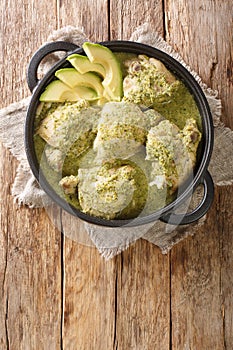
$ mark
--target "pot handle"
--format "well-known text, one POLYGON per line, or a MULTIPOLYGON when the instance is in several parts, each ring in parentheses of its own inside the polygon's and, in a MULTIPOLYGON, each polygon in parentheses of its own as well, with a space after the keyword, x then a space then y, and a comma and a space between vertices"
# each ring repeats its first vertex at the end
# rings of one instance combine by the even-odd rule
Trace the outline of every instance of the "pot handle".
POLYGON ((62 51, 71 52, 79 48, 78 46, 72 43, 63 41, 58 41, 54 42, 48 43, 42 46, 36 51, 32 57, 27 70, 27 80, 28 86, 31 92, 32 92, 34 88, 35 88, 39 81, 37 74, 38 69, 39 65, 43 58, 47 56, 47 55, 56 51, 62 51))
POLYGON ((198 220, 206 214, 210 207, 213 201, 214 197, 214 186, 212 178, 209 172, 207 170, 202 181, 204 188, 204 194, 202 200, 198 206, 192 212, 184 214, 181 214, 169 213, 161 217, 160 220, 166 223, 173 225, 186 225, 194 222, 198 220))

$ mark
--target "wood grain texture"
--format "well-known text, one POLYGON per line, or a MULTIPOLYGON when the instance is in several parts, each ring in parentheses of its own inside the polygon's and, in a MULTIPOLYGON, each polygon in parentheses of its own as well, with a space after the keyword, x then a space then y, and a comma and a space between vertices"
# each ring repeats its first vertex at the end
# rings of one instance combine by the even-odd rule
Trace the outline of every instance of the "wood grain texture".
POLYGON ((206 349, 231 349, 233 342, 233 317, 232 313, 233 305, 233 296, 232 289, 233 285, 232 270, 233 257, 232 250, 233 241, 232 234, 232 189, 228 188, 229 194, 226 196, 226 188, 215 189, 215 201, 209 214, 205 225, 195 237, 191 237, 177 245, 171 252, 171 307, 172 313, 171 317, 172 323, 172 346, 176 349, 184 348, 197 349, 202 348, 204 343, 206 349))
POLYGON ((159 32, 162 35, 164 35, 163 14, 163 1, 157 0, 148 1, 124 0, 117 1, 110 1, 110 40, 128 40, 135 29, 146 22, 149 23, 154 30, 159 32))
MULTIPOLYGON (((232 292, 233 280, 228 272, 233 260, 232 247, 233 238, 231 232, 233 221, 232 188, 227 187, 220 189, 216 189, 215 198, 215 204, 209 214, 207 223, 194 238, 186 240, 172 250, 171 291, 172 317, 172 344, 174 348, 196 349, 203 348, 203 341, 206 349, 230 349, 233 345, 232 337, 233 331, 232 318, 233 296, 232 292)), ((199 73, 203 80, 211 87, 218 90, 224 107, 223 119, 227 125, 232 125, 232 99, 228 99, 232 92, 232 72, 227 76, 227 66, 232 65, 231 53, 232 49, 232 2, 202 1, 176 1, 168 0, 165 7, 166 11, 166 38, 182 55, 186 62, 199 73)))
POLYGON ((217 228, 219 236, 220 256, 220 275, 219 279, 220 283, 220 292, 222 303, 221 309, 222 313, 222 321, 223 327, 224 343, 225 349, 231 349, 233 344, 233 276, 231 272, 233 269, 233 238, 232 231, 233 221, 232 216, 233 210, 232 203, 233 191, 232 187, 228 186, 228 187, 220 189, 216 194, 217 208, 217 228))
POLYGON ((148 349, 161 349, 166 350, 170 349, 170 256, 161 254, 160 250, 155 246, 143 240, 140 240, 126 251, 119 256, 117 262, 116 285, 117 289, 116 294, 116 330, 115 345, 114 349, 135 349, 139 350, 148 349))
POLYGON ((201 77, 204 82, 214 89, 218 90, 223 106, 223 121, 233 129, 233 120, 232 116, 233 104, 233 69, 232 65, 233 55, 233 22, 232 18, 233 8, 233 4, 231 0, 215 1, 216 0, 197 1, 181 0, 183 1, 169 0, 165 0, 166 20, 166 38, 182 55, 184 59, 201 77))
POLYGON ((100 0, 96 1, 92 0, 80 1, 75 1, 63 0, 58 2, 58 22, 60 27, 68 25, 76 26, 82 28, 90 40, 95 41, 101 41, 108 40, 109 34, 108 17, 108 13, 109 9, 107 0, 100 0))
MULTIPOLYGON (((1 146, 0 156, 0 349, 21 350, 43 349, 88 350, 104 349, 161 350, 231 350, 233 346, 233 265, 232 204, 233 188, 229 186, 216 189, 215 202, 208 215, 206 224, 195 237, 190 237, 173 248, 170 254, 163 256, 158 248, 142 239, 111 261, 105 262, 94 247, 83 240, 84 228, 83 223, 78 225, 79 238, 61 234, 49 220, 45 211, 18 207, 13 201, 10 192, 18 164, 7 151, 1 146)), ((125 1, 90 0, 82 1, 54 0, 50 2, 28 0, 21 3, 15 0, 1 1, 0 44, 1 94, 0 107, 29 95, 25 80, 26 66, 32 54, 46 39, 53 30, 67 25, 82 26, 88 37, 94 41, 113 39, 128 39, 137 26, 147 22, 173 45, 190 65, 212 87, 218 89, 224 108, 223 119, 229 126, 233 127, 232 108, 232 4, 231 0, 217 1, 160 0, 146 1, 129 0, 125 1)), ((64 229, 70 226, 62 213, 62 220, 64 229)))
POLYGON ((37 48, 46 40, 49 33, 57 27, 56 10, 56 1, 54 0, 50 1, 49 10, 46 2, 36 2, 32 0, 28 0, 20 3, 15 0, 1 1, 1 20, 0 24, 1 32, 1 54, 0 58, 1 66, 1 75, 0 73, 2 91, 1 98, 1 107, 10 103, 18 101, 30 94, 26 82, 26 69, 30 58, 37 48))
MULTIPOLYGON (((210 219, 205 225, 194 237, 188 239, 180 244, 171 251, 171 283, 172 335, 172 344, 175 349, 185 348, 192 349, 201 349, 204 343, 206 349, 214 349, 218 350, 223 349, 224 341, 223 327, 222 308, 221 287, 219 278, 220 276, 221 263, 218 231, 215 228, 217 222, 210 219)), ((215 211, 217 207, 213 207, 211 213, 215 211)))
MULTIPOLYGON (((61 303, 61 261, 60 233, 52 226, 43 210, 30 210, 26 208, 20 208, 14 203, 10 192, 16 171, 17 163, 8 152, 1 148, 0 159, 0 203, 1 217, 0 224, 1 248, 0 281, 1 285, 0 304, 1 311, 0 324, 0 348, 17 350, 46 349, 58 349, 60 345, 61 303)), ((0 54, 1 70, 1 108, 12 102, 18 101, 29 94, 25 79, 26 66, 32 54, 44 41, 51 30, 56 28, 56 2, 50 2, 50 11, 47 11, 47 4, 43 2, 25 1, 21 3, 17 1, 10 0, 1 2, 1 20, 0 24, 1 40, 0 54)))
MULTIPOLYGON (((60 302, 61 298, 61 259, 60 234, 51 224, 43 210, 34 210, 32 214, 30 209, 19 208, 13 202, 10 192, 10 185, 1 195, 4 201, 1 201, 1 219, 0 223, 1 233, 1 265, 0 272, 1 294, 0 344, 2 349, 22 349, 45 348, 58 349, 60 342, 60 330, 62 311, 60 302)), ((11 158, 8 151, 4 151, 0 154, 4 157, 4 165, 1 169, 0 176, 0 180, 1 188, 4 188, 3 183, 6 171, 12 174, 8 178, 9 184, 12 183, 16 168, 12 164, 11 158)))
POLYGON ((98 251, 93 247, 89 247, 76 243, 65 237, 64 254, 65 263, 64 272, 65 279, 64 290, 64 312, 63 343, 64 349, 76 350, 77 349, 113 349, 115 326, 115 259, 107 263, 99 256, 98 251))

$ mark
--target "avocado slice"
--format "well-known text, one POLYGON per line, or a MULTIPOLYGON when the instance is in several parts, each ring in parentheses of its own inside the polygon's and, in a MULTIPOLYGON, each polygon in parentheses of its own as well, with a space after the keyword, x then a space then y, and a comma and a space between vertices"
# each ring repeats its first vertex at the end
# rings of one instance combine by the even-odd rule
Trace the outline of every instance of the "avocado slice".
POLYGON ((58 70, 55 72, 55 76, 60 80, 71 88, 76 88, 74 87, 80 86, 87 87, 92 89, 95 90, 98 96, 99 97, 103 96, 103 87, 101 83, 102 79, 98 76, 92 72, 88 72, 83 74, 79 73, 75 68, 65 68, 58 70))
POLYGON ((96 90, 93 89, 89 87, 83 86, 75 86, 75 87, 71 89, 76 92, 82 100, 83 99, 90 101, 93 101, 99 99, 99 95, 98 97, 96 90))
POLYGON ((40 101, 45 102, 60 102, 69 101, 74 102, 79 100, 80 98, 75 91, 70 88, 65 84, 58 80, 54 80, 47 86, 45 90, 40 96, 40 101))
POLYGON ((62 102, 67 101, 74 102, 83 99, 90 101, 98 99, 98 97, 96 91, 90 88, 79 86, 72 88, 71 88, 61 81, 59 80, 54 80, 46 87, 45 91, 41 94, 40 99, 40 101, 45 102, 62 102))
POLYGON ((82 74, 89 72, 96 72, 102 76, 102 78, 105 78, 106 74, 106 72, 104 68, 101 64, 97 63, 93 63, 85 56, 77 54, 73 54, 69 56, 68 55, 67 59, 77 71, 78 71, 82 74))
POLYGON ((83 48, 87 56, 92 63, 97 63, 102 65, 105 69, 106 75, 102 83, 107 93, 111 98, 112 100, 117 101, 121 101, 123 94, 123 82, 122 73, 121 69, 120 64, 117 58, 110 49, 102 45, 98 44, 94 44, 86 41, 83 45, 83 48))

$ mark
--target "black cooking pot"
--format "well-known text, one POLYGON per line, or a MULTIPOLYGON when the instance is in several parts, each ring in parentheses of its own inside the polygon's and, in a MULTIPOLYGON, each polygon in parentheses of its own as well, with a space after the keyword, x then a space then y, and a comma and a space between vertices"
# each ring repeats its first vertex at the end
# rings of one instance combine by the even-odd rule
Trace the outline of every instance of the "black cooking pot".
POLYGON ((56 193, 47 181, 41 170, 36 156, 33 139, 35 118, 36 112, 39 102, 39 98, 44 89, 54 78, 54 74, 56 70, 71 66, 66 59, 69 54, 77 53, 85 55, 82 49, 71 43, 61 41, 49 43, 43 46, 35 53, 30 62, 27 73, 27 78, 29 89, 33 92, 30 104, 28 108, 25 129, 25 142, 26 152, 31 169, 36 178, 45 192, 61 207, 71 214, 84 220, 91 223, 108 227, 133 226, 149 223, 159 219, 174 225, 187 224, 191 223, 201 218, 209 209, 213 200, 214 194, 214 188, 212 179, 207 169, 211 156, 213 145, 213 125, 212 118, 209 106, 204 94, 200 86, 190 73, 177 61, 167 54, 155 48, 139 43, 127 41, 114 41, 102 42, 101 44, 107 46, 114 52, 124 52, 142 54, 158 59, 184 83, 194 97, 200 113, 202 122, 202 140, 198 151, 197 162, 192 179, 186 182, 184 186, 178 190, 177 198, 172 202, 161 209, 149 215, 131 220, 108 220, 95 217, 85 214, 68 203, 56 193), (56 51, 66 51, 67 55, 53 66, 41 80, 38 80, 37 73, 39 64, 45 56, 56 51), (203 184, 204 192, 201 202, 193 211, 181 214, 174 213, 192 194, 199 184, 203 184))

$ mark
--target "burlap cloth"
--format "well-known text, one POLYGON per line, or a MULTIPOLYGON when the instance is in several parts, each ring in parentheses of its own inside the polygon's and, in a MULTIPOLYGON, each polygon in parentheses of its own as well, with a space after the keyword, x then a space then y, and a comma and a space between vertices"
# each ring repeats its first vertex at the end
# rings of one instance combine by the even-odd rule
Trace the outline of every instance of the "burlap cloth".
MULTIPOLYGON (((103 257, 107 259, 111 258, 125 249, 139 238, 145 239, 160 247, 163 253, 167 253, 173 245, 177 243, 189 235, 193 235, 198 231, 205 221, 205 217, 194 224, 176 227, 157 221, 147 225, 131 228, 127 227, 121 228, 105 228, 85 223, 80 223, 79 219, 75 218, 69 214, 63 212, 62 229, 65 235, 83 244, 91 245, 95 245, 103 257)), ((31 208, 46 207, 47 212, 54 224, 61 230, 59 209, 54 206, 44 192, 39 187, 30 170, 26 157, 24 146, 24 125, 27 106, 30 100, 30 96, 19 102, 10 105, 0 111, 0 138, 4 146, 7 147, 18 160, 19 164, 14 182, 12 188, 12 194, 19 206, 26 205, 31 208)), ((215 138, 214 149, 209 169, 214 181, 215 186, 231 185, 233 181, 233 132, 228 128, 226 128, 220 120, 221 114, 221 103, 217 96, 217 92, 213 91, 202 82, 200 77, 187 66, 179 54, 170 46, 155 32, 150 28, 148 24, 144 24, 136 29, 129 39, 131 40, 148 44, 168 53, 183 64, 193 75, 203 89, 208 101, 213 115, 215 130, 215 138)), ((84 42, 88 40, 82 29, 69 26, 52 33, 48 38, 48 42, 59 40, 69 41, 81 46, 84 42)), ((48 56, 42 63, 40 69, 42 73, 46 72, 52 64, 61 58, 62 54, 59 53, 48 56)), ((197 189, 193 195, 190 203, 185 203, 181 211, 186 211, 196 206, 200 199, 201 194, 201 190, 197 189)))

